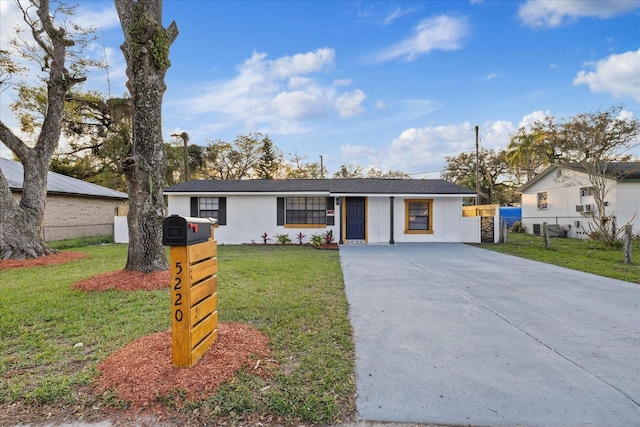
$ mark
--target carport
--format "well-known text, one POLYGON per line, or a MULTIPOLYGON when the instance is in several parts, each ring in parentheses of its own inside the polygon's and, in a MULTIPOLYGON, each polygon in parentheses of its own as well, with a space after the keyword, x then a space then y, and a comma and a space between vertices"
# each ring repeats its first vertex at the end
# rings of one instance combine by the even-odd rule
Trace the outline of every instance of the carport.
POLYGON ((387 245, 341 246, 340 254, 356 347, 357 416, 364 420, 465 425, 491 425, 564 426, 571 425, 616 426, 639 425, 640 415, 640 285, 601 277, 493 252, 463 244, 432 243, 387 245))

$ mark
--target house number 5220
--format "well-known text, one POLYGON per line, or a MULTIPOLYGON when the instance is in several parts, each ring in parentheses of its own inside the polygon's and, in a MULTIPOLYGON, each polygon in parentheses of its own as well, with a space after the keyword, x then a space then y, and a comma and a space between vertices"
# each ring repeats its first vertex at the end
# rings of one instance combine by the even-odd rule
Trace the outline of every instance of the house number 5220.
MULTIPOLYGON (((173 289, 174 289, 175 300, 173 305, 175 309, 174 313, 174 317, 176 321, 181 322, 183 318, 183 314, 182 310, 177 307, 182 305, 181 282, 181 277, 175 277, 175 281, 173 289)), ((176 276, 179 276, 182 272, 182 268, 181 261, 176 261, 175 266, 176 276)))

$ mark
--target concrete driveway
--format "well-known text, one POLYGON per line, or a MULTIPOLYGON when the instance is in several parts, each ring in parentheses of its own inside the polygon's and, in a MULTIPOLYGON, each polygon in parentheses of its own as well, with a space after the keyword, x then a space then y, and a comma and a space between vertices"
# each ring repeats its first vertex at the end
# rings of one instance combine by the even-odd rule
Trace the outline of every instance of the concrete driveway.
POLYGON ((614 280, 500 254, 463 244, 399 244, 367 246, 341 246, 340 255, 355 338, 358 417, 363 420, 464 425, 531 426, 640 426, 640 285, 614 280))

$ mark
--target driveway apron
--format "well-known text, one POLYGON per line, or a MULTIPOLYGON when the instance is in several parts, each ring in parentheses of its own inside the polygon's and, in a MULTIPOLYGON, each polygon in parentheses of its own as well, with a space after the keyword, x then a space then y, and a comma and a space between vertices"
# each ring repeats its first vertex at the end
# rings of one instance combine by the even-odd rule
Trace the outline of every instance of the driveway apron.
POLYGON ((437 243, 358 246, 341 245, 340 255, 355 343, 358 418, 365 420, 463 425, 536 426, 640 426, 640 285, 601 277, 493 252, 464 244, 437 243))

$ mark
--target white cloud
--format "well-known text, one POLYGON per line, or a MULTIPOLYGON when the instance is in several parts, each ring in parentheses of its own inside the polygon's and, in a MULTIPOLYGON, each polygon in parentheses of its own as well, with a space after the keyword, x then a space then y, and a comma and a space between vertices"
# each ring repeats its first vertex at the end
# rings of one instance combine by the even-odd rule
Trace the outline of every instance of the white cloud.
MULTIPOLYGON (((469 122, 440 126, 429 126, 421 128, 408 128, 401 132, 388 146, 375 151, 366 150, 358 146, 343 146, 341 150, 345 158, 368 157, 369 163, 380 169, 393 170, 399 170, 409 173, 429 173, 424 175, 430 177, 437 177, 446 164, 445 156, 456 156, 464 152, 471 152, 475 150, 475 126, 469 122)), ((479 139, 481 148, 499 150, 507 147, 513 134, 518 130, 511 121, 503 120, 483 123, 479 127, 479 139)), ((537 111, 522 118, 521 125, 544 118, 548 113, 537 111)))
POLYGON ((539 110, 531 113, 523 117, 523 118, 518 125, 518 127, 525 127, 525 128, 529 127, 538 121, 542 121, 548 116, 550 116, 550 110, 544 111, 539 110))
POLYGON ((353 83, 352 79, 335 79, 332 83, 336 86, 348 86, 352 84, 353 83))
POLYGON ((328 48, 322 48, 315 51, 279 58, 269 64, 272 73, 280 78, 286 78, 297 75, 320 71, 332 65, 335 57, 335 50, 328 48))
POLYGON ((89 9, 88 5, 85 5, 78 8, 76 13, 71 20, 73 23, 85 28, 93 27, 99 30, 103 29, 120 28, 120 22, 114 5, 112 5, 98 9, 89 9))
POLYGON ((571 1, 551 0, 529 0, 521 5, 518 12, 519 18, 527 25, 531 27, 557 27, 575 21, 580 18, 589 17, 593 17, 604 19, 631 12, 640 7, 640 1, 636 0, 575 0, 571 1))
POLYGON ((485 78, 487 80, 492 80, 504 77, 504 73, 494 73, 496 72, 488 74, 485 78))
POLYGON ((369 147, 358 145, 353 145, 348 144, 340 146, 340 149, 342 156, 347 159, 351 159, 367 157, 375 157, 378 155, 378 151, 369 147))
POLYGON ((378 99, 375 103, 376 108, 380 110, 387 110, 387 108, 388 108, 386 104, 382 99, 378 99))
POLYGON ((283 92, 277 95, 271 103, 280 117, 287 119, 301 120, 328 115, 330 106, 328 96, 328 94, 321 91, 297 91, 293 92, 283 92))
POLYGON ((312 78, 305 77, 299 76, 294 76, 289 79, 288 84, 289 89, 295 90, 298 89, 313 85, 314 81, 312 78))
POLYGON ((382 23, 384 25, 390 25, 396 20, 400 18, 413 12, 414 9, 411 8, 407 9, 403 9, 399 6, 390 13, 385 17, 382 23))
POLYGON ((584 70, 580 71, 573 81, 574 85, 584 84, 588 85, 590 90, 597 93, 609 93, 615 97, 628 96, 632 97, 635 101, 640 102, 640 49, 616 55, 612 55, 602 60, 592 63, 584 64, 593 68, 593 71, 588 72, 584 70))
POLYGON ((337 114, 344 118, 352 117, 363 112, 361 103, 367 96, 360 90, 340 93, 338 89, 353 82, 349 79, 334 79, 330 85, 322 83, 323 76, 333 64, 335 53, 331 48, 323 48, 313 51, 269 60, 266 54, 256 52, 239 67, 237 75, 230 80, 213 83, 199 91, 198 95, 183 102, 186 108, 196 114, 215 113, 223 119, 243 122, 248 131, 255 131, 259 129, 264 132, 277 133, 299 132, 306 129, 299 121, 308 121, 337 114))
POLYGON ((405 130, 396 138, 392 142, 385 157, 383 168, 388 169, 418 172, 440 170, 444 164, 445 156, 454 155, 467 150, 475 146, 475 139, 472 125, 467 122, 457 125, 451 125, 420 128, 410 128, 405 130))
POLYGON ((416 28, 416 34, 412 37, 372 55, 371 59, 376 62, 383 62, 402 57, 409 61, 415 60, 418 56, 429 53, 436 50, 448 51, 462 49, 462 39, 470 32, 466 17, 455 17, 442 15, 440 16, 424 19, 416 28))
POLYGON ((336 101, 336 107, 341 117, 346 118, 357 116, 363 112, 363 109, 361 105, 364 100, 367 96, 360 90, 357 89, 353 91, 345 93, 339 96, 336 101))

